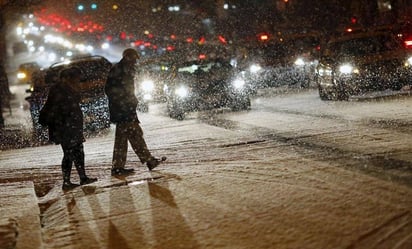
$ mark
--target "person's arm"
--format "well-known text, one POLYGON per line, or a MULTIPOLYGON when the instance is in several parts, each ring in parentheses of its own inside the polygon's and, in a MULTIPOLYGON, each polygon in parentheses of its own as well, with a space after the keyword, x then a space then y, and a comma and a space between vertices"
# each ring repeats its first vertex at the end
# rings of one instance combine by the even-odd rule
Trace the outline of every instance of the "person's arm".
POLYGON ((105 92, 109 99, 110 100, 111 100, 117 96, 118 96, 119 87, 121 86, 122 76, 121 77, 122 73, 121 68, 117 65, 110 70, 110 71, 107 78, 105 86, 105 92))
POLYGON ((62 117, 65 115, 62 106, 63 106, 65 102, 63 93, 59 91, 55 88, 51 88, 48 98, 46 102, 46 103, 49 102, 47 107, 48 111, 48 119, 49 123, 52 123, 56 125, 60 125, 64 123, 64 121, 62 117))

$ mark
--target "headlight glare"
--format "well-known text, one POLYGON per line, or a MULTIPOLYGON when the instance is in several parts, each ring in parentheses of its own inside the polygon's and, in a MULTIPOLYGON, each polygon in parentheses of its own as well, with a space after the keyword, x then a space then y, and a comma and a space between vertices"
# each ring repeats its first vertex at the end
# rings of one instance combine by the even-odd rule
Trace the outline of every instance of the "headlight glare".
POLYGON ((305 64, 304 60, 301 58, 297 58, 294 63, 296 66, 304 66, 305 64))
POLYGON ((260 65, 256 64, 254 64, 250 66, 250 72, 252 73, 256 73, 262 69, 260 65))
POLYGON ((26 78, 26 74, 24 72, 20 72, 17 74, 17 78, 20 79, 25 79, 26 78))
POLYGON ((339 68, 339 72, 343 74, 350 74, 352 73, 354 69, 352 65, 348 64, 343 64, 345 65, 341 65, 339 68))
POLYGON ((412 56, 408 58, 406 64, 405 62, 406 66, 411 66, 412 64, 412 56))
POLYGON ((183 98, 187 97, 189 93, 189 92, 188 88, 184 86, 182 86, 178 87, 175 91, 175 94, 180 97, 183 98))
POLYGON ((146 92, 150 92, 153 91, 154 87, 154 82, 151 80, 143 80, 141 84, 141 89, 146 92))
POLYGON ((246 82, 242 79, 238 78, 239 79, 235 79, 233 82, 233 85, 235 89, 242 89, 244 87, 245 83, 246 82))

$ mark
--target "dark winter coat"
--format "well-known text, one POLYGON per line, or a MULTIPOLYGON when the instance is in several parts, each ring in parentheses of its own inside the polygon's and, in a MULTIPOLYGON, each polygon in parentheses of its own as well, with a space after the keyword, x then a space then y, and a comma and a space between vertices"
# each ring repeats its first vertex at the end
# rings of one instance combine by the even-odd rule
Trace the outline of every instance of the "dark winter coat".
POLYGON ((7 107, 11 106, 10 105, 11 91, 10 93, 9 87, 9 83, 6 71, 2 65, 0 65, 0 106, 7 107))
POLYGON ((85 141, 83 134, 83 114, 80 107, 80 95, 72 90, 70 87, 62 83, 58 83, 51 88, 46 102, 40 113, 39 123, 43 125, 47 125, 49 130, 49 140, 57 144, 61 144, 70 147, 81 143, 85 141))
POLYGON ((134 121, 138 120, 136 112, 138 101, 135 95, 134 76, 135 72, 134 68, 128 68, 122 60, 113 66, 109 73, 106 83, 105 88, 105 92, 108 98, 109 103, 110 121, 114 123, 120 123, 125 122, 134 121))

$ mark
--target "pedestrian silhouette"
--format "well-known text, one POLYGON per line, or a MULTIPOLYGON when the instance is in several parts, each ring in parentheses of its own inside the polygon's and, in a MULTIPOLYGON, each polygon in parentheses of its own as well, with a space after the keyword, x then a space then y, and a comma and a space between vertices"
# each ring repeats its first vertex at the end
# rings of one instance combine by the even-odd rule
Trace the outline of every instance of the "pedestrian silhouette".
POLYGON ((6 107, 9 109, 10 115, 11 113, 11 108, 10 104, 11 94, 9 87, 9 84, 7 74, 4 67, 0 61, 0 129, 5 127, 5 121, 3 115, 3 108, 6 107))
POLYGON ((61 145, 63 152, 62 166, 63 182, 62 190, 70 190, 79 185, 72 183, 70 179, 72 166, 74 163, 80 179, 80 185, 85 185, 97 181, 97 178, 89 178, 85 172, 85 158, 83 144, 85 140, 83 133, 83 114, 80 107, 80 92, 79 88, 81 76, 81 70, 76 67, 70 67, 61 70, 59 77, 60 81, 51 87, 46 103, 40 112, 39 123, 48 127, 49 133, 49 140, 55 143, 61 145))
POLYGON ((136 111, 138 103, 135 93, 134 77, 136 72, 135 65, 137 61, 140 57, 138 53, 135 49, 129 48, 124 50, 121 60, 112 67, 105 85, 105 92, 108 98, 109 102, 110 121, 116 125, 114 146, 111 172, 113 176, 129 175, 135 171, 131 168, 127 169, 125 166, 127 156, 128 142, 129 141, 134 151, 142 163, 146 165, 150 171, 161 163, 160 159, 153 157, 146 144, 136 111))

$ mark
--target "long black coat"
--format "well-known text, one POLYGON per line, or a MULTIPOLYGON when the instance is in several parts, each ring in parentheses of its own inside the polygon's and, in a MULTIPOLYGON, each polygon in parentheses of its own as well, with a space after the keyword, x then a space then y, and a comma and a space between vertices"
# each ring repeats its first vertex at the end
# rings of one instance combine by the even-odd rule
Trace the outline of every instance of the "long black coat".
POLYGON ((119 123, 133 121, 138 120, 136 112, 138 101, 135 95, 134 77, 135 71, 133 68, 127 68, 122 60, 113 66, 109 73, 106 83, 105 88, 105 92, 108 98, 109 102, 110 121, 114 123, 119 123))
POLYGON ((65 146, 74 146, 85 141, 83 133, 83 114, 80 107, 80 95, 72 90, 70 87, 62 83, 58 83, 50 89, 47 100, 41 111, 39 119, 40 124, 47 124, 49 131, 49 140, 57 144, 61 144, 65 146))

